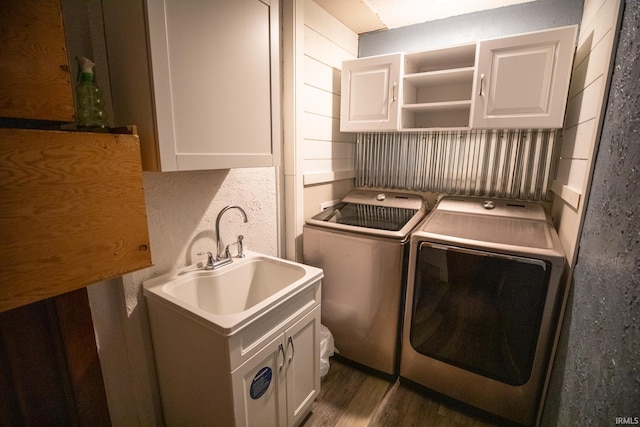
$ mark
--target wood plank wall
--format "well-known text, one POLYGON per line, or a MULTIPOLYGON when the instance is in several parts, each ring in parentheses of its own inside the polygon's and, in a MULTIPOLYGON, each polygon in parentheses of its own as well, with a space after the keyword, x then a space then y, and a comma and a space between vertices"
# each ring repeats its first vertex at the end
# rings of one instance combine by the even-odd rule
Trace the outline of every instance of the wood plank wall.
POLYGON ((352 31, 311 0, 306 0, 304 6, 304 86, 302 96, 303 120, 303 170, 305 186, 355 177, 354 162, 355 134, 339 132, 340 78, 341 61, 357 58, 358 44, 358 36, 352 31))
POLYGON ((586 198, 590 190, 590 182, 602 126, 607 99, 615 46, 617 42, 617 31, 621 15, 621 0, 586 0, 573 70, 563 134, 560 159, 557 174, 552 186, 555 196, 553 204, 553 215, 570 267, 575 264, 583 215, 586 205, 586 198))
POLYGON ((341 66, 343 60, 357 58, 359 36, 332 16, 312 0, 283 0, 283 96, 284 182, 287 203, 282 206, 285 216, 285 256, 289 259, 302 261, 302 233, 305 220, 319 211, 319 203, 341 198, 354 187, 355 134, 339 132, 339 118, 341 66))

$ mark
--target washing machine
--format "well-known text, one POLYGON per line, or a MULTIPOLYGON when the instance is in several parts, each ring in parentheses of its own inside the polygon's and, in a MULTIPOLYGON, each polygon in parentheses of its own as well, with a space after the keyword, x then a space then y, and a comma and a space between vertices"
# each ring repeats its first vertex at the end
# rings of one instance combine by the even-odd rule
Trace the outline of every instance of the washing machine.
POLYGON ((383 373, 394 376, 398 374, 400 324, 403 304, 408 255, 408 240, 410 233, 425 216, 426 204, 420 195, 364 190, 354 190, 336 205, 323 211, 306 221, 303 232, 303 254, 305 264, 323 268, 321 322, 332 332, 336 350, 340 356, 383 373))
POLYGON ((525 425, 535 424, 545 381, 563 295, 560 281, 565 263, 564 253, 553 225, 543 206, 537 203, 467 197, 443 197, 411 236, 409 266, 400 367, 400 376, 495 415, 525 425))

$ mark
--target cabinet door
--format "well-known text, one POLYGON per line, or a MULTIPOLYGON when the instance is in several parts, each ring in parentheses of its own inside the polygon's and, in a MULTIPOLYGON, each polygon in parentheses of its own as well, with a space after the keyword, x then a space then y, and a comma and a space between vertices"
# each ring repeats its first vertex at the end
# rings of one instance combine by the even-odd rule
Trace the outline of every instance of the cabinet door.
POLYGON ((57 0, 23 1, 10 0, 1 2, 0 11, 0 44, 2 51, 0 65, 0 117, 65 122, 74 122, 75 112, 70 71, 62 19, 61 2, 57 0))
POLYGON ((576 40, 577 25, 541 31, 479 42, 478 46, 474 98, 471 115, 471 128, 561 128, 563 123, 576 40))
POLYGON ((61 294, 152 265, 138 139, 136 135, 9 129, 0 129, 0 224, 0 234, 3 242, 2 263, 0 271, 0 312, 61 294))
POLYGON ((399 98, 401 91, 401 80, 402 54, 397 53, 348 61, 342 63, 340 131, 346 132, 398 130, 399 98))
POLYGON ((279 426, 283 427, 287 425, 286 405, 285 356, 285 344, 283 334, 278 337, 242 365, 231 373, 235 408, 236 427, 265 426, 279 426))
POLYGON ((272 166, 276 163, 279 137, 279 0, 191 0, 147 0, 143 3, 124 0, 115 0, 102 3, 112 86, 115 123, 120 124, 137 124, 140 131, 144 170, 170 171, 272 166))
POLYGON ((286 352, 287 414, 288 426, 298 425, 305 417, 309 408, 320 391, 320 350, 319 346, 320 316, 320 307, 318 306, 295 324, 286 332, 286 352))

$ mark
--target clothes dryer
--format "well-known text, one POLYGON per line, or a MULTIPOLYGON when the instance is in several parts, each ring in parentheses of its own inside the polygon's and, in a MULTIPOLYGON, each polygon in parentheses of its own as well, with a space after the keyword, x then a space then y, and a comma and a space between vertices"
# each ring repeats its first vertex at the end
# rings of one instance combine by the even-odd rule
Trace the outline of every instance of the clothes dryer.
POLYGON ((542 205, 537 203, 477 198, 444 197, 411 236, 409 269, 404 320, 400 376, 448 396, 509 420, 528 425, 535 424, 545 380, 563 294, 560 284, 565 262, 565 257, 556 232, 542 205))

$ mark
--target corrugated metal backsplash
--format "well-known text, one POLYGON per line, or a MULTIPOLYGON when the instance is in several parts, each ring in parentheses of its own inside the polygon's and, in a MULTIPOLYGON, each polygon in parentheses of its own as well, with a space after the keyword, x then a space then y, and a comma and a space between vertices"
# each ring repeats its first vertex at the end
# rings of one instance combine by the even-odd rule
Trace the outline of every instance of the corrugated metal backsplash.
POLYGON ((552 200, 552 194, 550 188, 556 162, 555 144, 556 132, 545 130, 478 130, 474 131, 448 131, 409 133, 361 133, 357 135, 356 164, 356 185, 360 187, 373 187, 465 195, 472 195, 531 200, 552 200))

